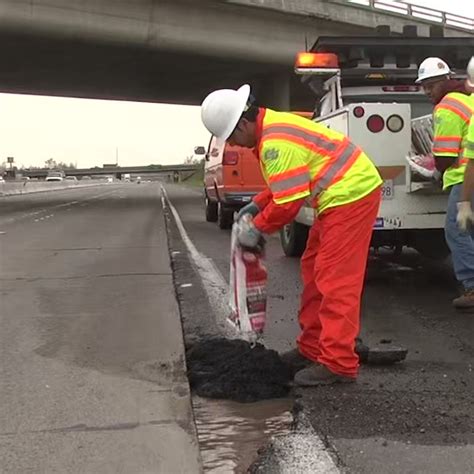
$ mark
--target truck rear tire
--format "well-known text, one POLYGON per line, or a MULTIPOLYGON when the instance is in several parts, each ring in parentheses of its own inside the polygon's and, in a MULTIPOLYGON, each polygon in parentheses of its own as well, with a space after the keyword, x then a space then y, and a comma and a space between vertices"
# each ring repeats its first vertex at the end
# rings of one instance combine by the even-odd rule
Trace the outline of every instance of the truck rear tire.
POLYGON ((305 249, 308 236, 309 228, 306 226, 296 222, 292 222, 280 230, 280 240, 282 248, 286 256, 291 257, 300 257, 303 253, 305 249))
POLYGON ((217 218, 217 222, 220 229, 230 229, 232 226, 233 222, 233 218, 234 210, 225 208, 221 202, 218 203, 217 218))
POLYGON ((211 201, 208 197, 206 197, 205 204, 205 213, 206 221, 209 222, 217 222, 218 218, 218 206, 217 202, 215 202, 211 201))

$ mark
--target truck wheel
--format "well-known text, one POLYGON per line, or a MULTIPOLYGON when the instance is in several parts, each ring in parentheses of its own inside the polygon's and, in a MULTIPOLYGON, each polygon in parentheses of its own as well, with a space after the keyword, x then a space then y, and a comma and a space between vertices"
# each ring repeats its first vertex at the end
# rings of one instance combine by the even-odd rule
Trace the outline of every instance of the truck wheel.
POLYGON ((211 201, 208 197, 206 197, 205 204, 205 213, 206 221, 209 222, 216 222, 218 219, 218 207, 217 202, 215 202, 211 201))
POLYGON ((281 245, 286 256, 291 257, 300 257, 303 253, 306 247, 306 243, 307 241, 309 228, 306 226, 296 222, 292 222, 280 230, 280 239, 281 245))
POLYGON ((234 211, 231 209, 226 209, 223 205, 223 204, 219 202, 218 204, 217 217, 217 222, 220 229, 229 229, 232 227, 233 221, 233 215, 234 211))
POLYGON ((450 251, 445 240, 444 230, 440 229, 432 229, 424 231, 419 231, 414 247, 420 254, 429 259, 436 260, 443 260, 447 258, 450 253, 450 251))

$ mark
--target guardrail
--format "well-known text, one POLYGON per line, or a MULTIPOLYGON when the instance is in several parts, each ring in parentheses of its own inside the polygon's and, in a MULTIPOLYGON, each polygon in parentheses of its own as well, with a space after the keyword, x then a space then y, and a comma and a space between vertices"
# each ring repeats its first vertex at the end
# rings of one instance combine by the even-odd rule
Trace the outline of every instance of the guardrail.
POLYGON ((409 3, 401 0, 330 0, 334 3, 348 3, 362 6, 374 11, 384 11, 406 16, 414 19, 423 20, 448 27, 460 29, 474 32, 474 19, 459 15, 409 3))

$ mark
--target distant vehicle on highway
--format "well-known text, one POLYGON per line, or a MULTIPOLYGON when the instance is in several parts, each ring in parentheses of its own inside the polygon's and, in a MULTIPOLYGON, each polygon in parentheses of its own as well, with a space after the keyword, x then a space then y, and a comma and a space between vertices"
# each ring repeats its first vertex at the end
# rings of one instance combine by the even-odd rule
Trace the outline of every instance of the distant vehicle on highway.
POLYGON ((65 174, 63 171, 58 170, 56 171, 52 170, 50 171, 49 171, 47 176, 46 179, 47 182, 59 182, 64 180, 65 174))
POLYGON ((205 155, 204 181, 206 205, 205 217, 208 222, 217 222, 221 229, 231 228, 233 221, 233 214, 250 201, 253 196, 265 188, 265 183, 261 171, 259 162, 253 150, 227 144, 218 148, 215 137, 211 137, 206 153, 205 147, 195 147, 195 155, 205 155))
POLYGON ((114 180, 113 177, 109 176, 108 178, 107 176, 107 183, 113 183, 114 180))
POLYGON ((122 180, 125 182, 131 182, 131 175, 128 173, 126 173, 122 175, 122 180))
POLYGON ((63 177, 61 176, 47 176, 45 180, 47 182, 61 182, 63 181, 63 177))
POLYGON ((78 179, 74 176, 66 176, 65 179, 67 181, 77 183, 78 181, 78 179))
POLYGON ((4 176, 0 176, 0 183, 4 183, 5 181, 3 177, 4 176))
POLYGON ((136 181, 137 184, 141 184, 141 177, 139 176, 137 176, 136 181))

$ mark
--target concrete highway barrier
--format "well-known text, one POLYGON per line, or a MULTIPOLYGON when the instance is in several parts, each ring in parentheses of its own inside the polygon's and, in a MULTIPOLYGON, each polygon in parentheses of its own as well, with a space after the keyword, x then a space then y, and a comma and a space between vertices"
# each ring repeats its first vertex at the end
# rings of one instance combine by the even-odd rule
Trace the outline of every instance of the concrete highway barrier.
POLYGON ((0 196, 7 196, 41 192, 67 189, 72 188, 87 187, 107 184, 105 180, 92 180, 94 181, 85 183, 64 181, 60 182, 48 181, 50 182, 40 181, 13 181, 0 183, 0 196))

